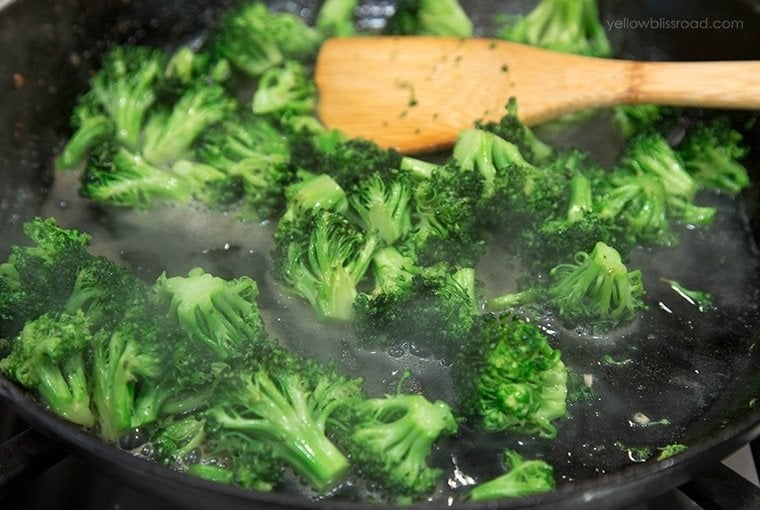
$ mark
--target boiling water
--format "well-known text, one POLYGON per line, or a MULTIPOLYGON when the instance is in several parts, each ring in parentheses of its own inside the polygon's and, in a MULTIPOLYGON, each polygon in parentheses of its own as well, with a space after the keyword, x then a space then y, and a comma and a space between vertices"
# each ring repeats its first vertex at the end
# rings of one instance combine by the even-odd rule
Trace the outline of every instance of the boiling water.
MULTIPOLYGON (((758 255, 740 204, 725 196, 705 195, 700 202, 718 207, 718 219, 711 229, 684 231, 675 247, 636 250, 628 267, 642 269, 649 308, 637 321, 609 335, 595 336, 583 331, 569 331, 547 316, 543 325, 553 336, 567 366, 591 388, 586 398, 570 404, 567 418, 557 421, 559 432, 556 441, 509 433, 487 434, 461 426, 459 436, 441 441, 432 459, 448 473, 435 498, 448 498, 457 487, 503 473, 501 454, 504 448, 515 448, 527 456, 544 457, 554 466, 559 485, 618 471, 636 463, 632 449, 642 447, 658 448, 673 442, 691 442, 690 432, 718 401, 734 376, 746 372, 754 346, 750 331, 758 331, 758 255), (718 310, 701 312, 659 279, 674 278, 688 287, 713 292, 718 310)), ((405 344, 388 350, 371 351, 357 346, 350 326, 319 324, 307 302, 290 294, 271 276, 272 224, 243 224, 233 215, 196 207, 158 204, 146 212, 95 207, 77 196, 78 175, 59 174, 40 215, 56 217, 61 226, 78 228, 92 234, 92 251, 127 265, 149 282, 162 273, 181 276, 197 265, 225 279, 247 274, 259 283, 261 308, 269 331, 294 351, 323 361, 334 360, 348 375, 364 377, 366 390, 374 396, 396 391, 405 370, 413 376, 404 382, 405 390, 417 391, 432 399, 452 401, 455 391, 449 373, 449 362, 405 344)), ((489 250, 477 270, 486 297, 513 290, 516 262, 497 250, 489 250)), ((614 141, 575 139, 573 145, 605 147, 600 159, 614 157, 614 141)), ((349 483, 343 488, 341 497, 365 498, 366 488, 349 483)), ((292 486, 309 498, 310 494, 293 481, 292 486)))

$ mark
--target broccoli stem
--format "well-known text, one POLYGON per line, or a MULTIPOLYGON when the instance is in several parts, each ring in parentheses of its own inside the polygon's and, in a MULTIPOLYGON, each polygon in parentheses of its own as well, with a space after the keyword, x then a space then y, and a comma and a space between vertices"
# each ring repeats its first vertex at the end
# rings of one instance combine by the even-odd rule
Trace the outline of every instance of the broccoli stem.
POLYGON ((90 398, 84 360, 82 354, 74 354, 64 362, 62 369, 52 360, 47 357, 41 357, 36 368, 40 379, 37 389, 44 400, 54 412, 72 422, 88 427, 95 426, 96 418, 90 408, 90 398))
POLYGON ((264 371, 255 373, 249 392, 250 400, 249 407, 240 414, 219 410, 212 410, 211 414, 220 426, 227 429, 243 431, 251 435, 261 437, 269 442, 273 448, 275 454, 286 462, 312 485, 321 491, 327 490, 341 481, 349 469, 349 462, 343 454, 326 436, 316 417, 309 401, 309 395, 299 383, 296 375, 286 375, 278 378, 279 387, 264 371))

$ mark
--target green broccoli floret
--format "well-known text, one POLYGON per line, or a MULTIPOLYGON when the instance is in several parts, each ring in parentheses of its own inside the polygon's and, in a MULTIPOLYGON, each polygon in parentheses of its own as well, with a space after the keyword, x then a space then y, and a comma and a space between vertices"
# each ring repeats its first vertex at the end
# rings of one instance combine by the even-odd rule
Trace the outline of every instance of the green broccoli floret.
POLYGON ((348 37, 356 35, 357 30, 354 24, 354 12, 358 4, 358 0, 325 0, 320 7, 315 20, 315 25, 322 38, 335 37, 348 37))
POLYGON ((485 314, 478 318, 472 328, 470 341, 456 357, 452 368, 454 377, 459 393, 457 401, 460 412, 478 426, 488 431, 502 431, 507 429, 526 434, 537 433, 543 437, 554 438, 558 432, 552 422, 566 414, 567 370, 561 359, 561 352, 551 347, 549 339, 537 325, 506 314, 501 315, 485 314))
POLYGON ((605 181, 600 192, 597 208, 599 216, 612 224, 616 234, 617 243, 621 246, 640 244, 648 245, 653 244, 668 246, 676 243, 677 237, 673 230, 668 202, 668 194, 661 180, 656 176, 648 174, 634 174, 627 171, 613 171, 605 181))
POLYGON ((394 175, 385 180, 382 175, 375 173, 360 181, 349 193, 348 200, 351 207, 351 213, 356 215, 361 226, 370 231, 377 231, 380 237, 387 245, 391 245, 407 236, 412 228, 412 212, 411 203, 413 196, 412 182, 406 175, 400 174, 394 175))
MULTIPOLYGON (((284 188, 286 208, 278 223, 276 237, 288 236, 285 232, 290 231, 292 226, 301 222, 304 217, 321 210, 332 211, 339 213, 344 213, 348 211, 349 206, 346 192, 329 174, 316 174, 300 170, 296 172, 296 181, 284 188)), ((301 226, 297 226, 294 231, 299 231, 301 226)))
POLYGON ((548 165, 537 166, 528 162, 516 145, 491 132, 480 129, 472 129, 461 132, 453 150, 453 158, 463 169, 474 170, 482 176, 484 189, 477 206, 485 224, 502 227, 511 224, 528 225, 532 223, 538 223, 554 214, 555 209, 565 195, 568 178, 568 170, 561 166, 555 167, 548 165))
POLYGON ((26 323, 21 332, 13 341, 11 353, 0 361, 0 370, 25 387, 36 391, 53 412, 69 421, 89 428, 96 424, 96 418, 91 409, 90 384, 87 374, 85 353, 92 340, 89 323, 83 312, 78 311, 72 315, 65 312, 46 313, 26 323))
POLYGON ((302 19, 291 13, 270 11, 263 2, 248 2, 227 12, 218 25, 211 42, 212 52, 220 58, 229 60, 236 69, 252 77, 258 77, 268 69, 278 66, 287 59, 291 59, 306 63, 312 60, 316 54, 321 38, 317 31, 306 24, 302 19))
POLYGON ((632 138, 646 131, 654 129, 663 133, 675 126, 682 112, 680 108, 651 104, 621 105, 617 106, 612 109, 612 121, 624 139, 628 139, 632 138))
POLYGON ((713 294, 705 291, 691 289, 686 287, 682 284, 674 279, 660 278, 660 280, 668 285, 673 291, 690 304, 696 306, 701 313, 715 308, 715 298, 713 294))
POLYGON ((367 273, 372 257, 380 242, 377 232, 364 232, 350 222, 340 213, 324 210, 306 213, 299 220, 290 223, 286 233, 281 231, 274 254, 275 274, 297 294, 309 302, 322 320, 350 320, 353 315, 353 303, 358 292, 357 287, 367 273))
POLYGON ((241 113, 227 118, 204 133, 199 140, 196 150, 196 157, 202 162, 220 170, 236 184, 230 187, 230 203, 236 199, 240 200, 240 216, 246 218, 252 215, 258 219, 269 219, 282 209, 284 202, 284 189, 296 178, 289 163, 289 144, 285 135, 266 119, 251 113, 241 113))
POLYGON ((668 143, 664 136, 658 133, 649 131, 637 136, 630 140, 627 144, 623 155, 618 163, 619 167, 639 175, 652 175, 660 180, 667 194, 666 199, 671 217, 684 223, 694 225, 710 225, 715 217, 715 209, 711 207, 704 207, 696 205, 694 201, 695 196, 700 187, 699 183, 686 169, 680 156, 668 143))
POLYGON ((108 441, 116 441, 129 430, 150 424, 158 418, 162 404, 172 393, 171 386, 163 383, 171 345, 165 336, 159 323, 161 319, 157 314, 149 315, 137 305, 132 313, 128 313, 119 325, 112 330, 103 329, 94 334, 91 373, 93 402, 98 421, 100 436, 108 441))
POLYGON ((232 113, 238 104, 221 85, 215 84, 199 83, 187 89, 170 108, 156 110, 146 122, 142 152, 145 159, 153 165, 162 166, 189 156, 192 145, 200 134, 232 113))
POLYGON ((500 311, 531 303, 545 303, 555 310, 560 319, 569 324, 586 326, 594 330, 608 330, 633 319, 637 311, 646 307, 643 298, 645 292, 640 271, 627 269, 616 249, 600 241, 596 243, 591 253, 581 251, 575 254, 573 263, 560 264, 552 268, 549 274, 551 281, 547 286, 539 286, 489 299, 486 304, 491 311, 500 311))
POLYGON ((157 96, 157 84, 163 72, 165 63, 165 54, 160 50, 139 46, 114 46, 103 58, 98 72, 93 76, 89 93, 113 122, 116 140, 135 150, 139 145, 144 123, 149 110, 155 103, 157 96))
POLYGON ((462 266, 473 266, 485 249, 485 237, 484 226, 488 216, 480 213, 480 208, 485 199, 485 179, 481 173, 472 169, 464 169, 454 158, 442 165, 432 164, 406 156, 400 165, 402 171, 412 176, 413 195, 412 202, 412 229, 403 244, 404 251, 412 254, 419 265, 434 265, 441 262, 462 266))
POLYGON ((661 448, 659 448, 660 452, 656 460, 661 461, 671 457, 678 454, 685 452, 688 448, 688 446, 680 443, 674 443, 665 446, 661 448))
POLYGON ((190 270, 186 277, 167 277, 165 273, 158 277, 156 284, 159 294, 170 303, 171 315, 181 329, 214 352, 221 360, 238 356, 245 351, 245 346, 263 340, 266 336, 258 305, 258 288, 256 282, 249 277, 243 276, 230 280, 223 279, 206 272, 198 267, 190 270))
POLYGON ((732 128, 727 118, 717 118, 712 120, 699 122, 688 129, 684 138, 678 148, 686 169, 701 186, 723 191, 730 194, 737 194, 747 187, 750 182, 747 170, 740 162, 748 153, 748 148, 743 145, 743 135, 732 128))
POLYGON ((28 245, 13 246, 7 260, 0 265, 0 337, 11 337, 18 334, 25 322, 36 318, 46 312, 61 311, 70 297, 80 270, 90 259, 87 249, 90 241, 90 235, 79 231, 60 227, 53 218, 42 219, 38 217, 24 223, 23 230, 26 237, 32 242, 28 245))
POLYGON ((599 57, 609 57, 612 53, 612 48, 600 19, 596 0, 541 0, 527 15, 514 18, 496 33, 498 37, 516 42, 567 53, 599 57))
POLYGON ((452 36, 465 38, 473 36, 473 24, 469 17, 457 0, 401 0, 396 3, 395 11, 387 21, 383 33, 391 35, 421 35, 452 36))
POLYGON ((476 121, 476 129, 489 132, 517 146, 522 157, 532 164, 537 165, 548 159, 554 152, 553 148, 538 138, 534 132, 518 118, 518 108, 516 99, 512 97, 508 101, 505 114, 496 122, 476 121))
POLYGON ((368 345, 397 346, 406 342, 444 356, 457 352, 466 341, 475 316, 479 313, 474 269, 468 268, 450 268, 445 264, 428 267, 415 267, 410 257, 405 257, 392 247, 387 247, 378 251, 373 260, 376 290, 371 294, 361 293, 357 296, 354 305, 354 326, 360 342, 368 345))
POLYGON ((331 176, 343 189, 350 190, 361 180, 372 174, 378 173, 384 175, 400 167, 402 157, 399 153, 391 149, 385 149, 371 141, 360 139, 348 139, 341 133, 337 131, 325 131, 315 135, 305 134, 295 134, 292 140, 291 162, 294 167, 315 174, 325 174, 331 176))
POLYGON ((231 71, 229 62, 224 59, 216 60, 210 52, 201 50, 195 51, 187 46, 182 46, 171 55, 165 68, 161 88, 173 99, 180 97, 187 89, 198 83, 212 84, 226 82, 230 77, 231 71))
POLYGON ((308 360, 298 360, 275 349, 273 355, 253 359, 247 367, 242 366, 232 372, 218 388, 212 405, 205 413, 212 431, 238 432, 247 436, 248 441, 270 450, 274 457, 284 462, 318 491, 326 492, 344 479, 350 467, 348 459, 326 435, 327 427, 340 415, 339 410, 352 404, 354 400, 361 397, 360 380, 349 379, 336 373, 331 367, 325 367, 308 360))
POLYGON ((90 150, 101 142, 114 137, 114 124, 95 97, 94 93, 90 92, 80 98, 72 114, 70 123, 74 131, 56 160, 56 168, 64 170, 73 168, 85 159, 90 150))
MULTIPOLYGON (((159 200, 180 203, 187 203, 191 201, 195 190, 192 180, 180 178, 169 170, 160 169, 146 161, 141 155, 115 143, 108 142, 98 146, 93 150, 81 179, 80 195, 95 202, 124 207, 132 207, 138 209, 150 208, 154 200, 159 200)), ((223 174, 219 174, 219 179, 224 178, 223 174)))
POLYGON ((280 66, 271 68, 265 71, 260 78, 252 100, 253 113, 280 116, 287 114, 302 115, 314 115, 316 111, 316 86, 303 65, 295 61, 289 60, 280 66))
POLYGON ((555 486, 553 467, 545 461, 536 459, 528 460, 513 450, 507 449, 504 453, 504 459, 508 472, 505 474, 477 485, 465 496, 465 500, 476 502, 522 497, 552 491, 555 486))
POLYGON ((361 471, 362 475, 378 485, 391 496, 401 501, 418 499, 432 492, 442 474, 442 469, 429 466, 428 460, 438 439, 457 433, 458 425, 449 405, 440 400, 433 402, 418 394, 396 394, 363 400, 353 407, 353 414, 346 440, 347 449, 361 471))

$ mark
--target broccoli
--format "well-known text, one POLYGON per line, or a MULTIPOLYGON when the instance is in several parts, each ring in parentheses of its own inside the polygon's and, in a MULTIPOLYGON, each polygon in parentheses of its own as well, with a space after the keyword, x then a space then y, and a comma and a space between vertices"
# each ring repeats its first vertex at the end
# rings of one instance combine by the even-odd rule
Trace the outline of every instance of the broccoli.
POLYGON ((714 208, 699 206, 694 203, 695 196, 700 187, 699 183, 686 169, 680 156, 668 143, 664 136, 652 131, 647 131, 629 140, 623 155, 618 163, 619 167, 639 175, 652 175, 660 180, 666 192, 666 201, 671 217, 687 224, 704 226, 712 223, 716 212, 714 208))
POLYGON ((601 186, 600 193, 601 197, 597 207, 599 216, 606 222, 610 222, 616 234, 617 243, 622 246, 641 244, 647 245, 652 244, 668 246, 678 241, 671 222, 672 217, 668 204, 668 194, 662 181, 656 176, 648 174, 635 174, 625 171, 613 171, 601 186))
POLYGON ((599 240, 590 253, 582 251, 575 254, 574 263, 564 263, 553 267, 549 273, 551 281, 548 285, 531 288, 515 293, 510 293, 489 299, 486 304, 487 308, 493 311, 500 311, 531 303, 545 303, 555 310, 560 319, 569 324, 588 327, 593 330, 609 330, 633 319, 637 311, 646 307, 643 298, 645 292, 640 271, 636 270, 629 271, 621 259, 620 252, 599 240))
POLYGON ((144 132, 144 140, 141 153, 147 162, 159 167, 187 157, 194 142, 201 133, 233 112, 237 105, 235 101, 221 85, 216 84, 198 83, 187 89, 169 109, 156 109, 147 120, 144 132))
POLYGON ((31 245, 12 247, 8 259, 0 267, 0 337, 8 337, 15 336, 27 321, 34 319, 46 312, 62 311, 70 297, 80 270, 87 262, 90 257, 87 251, 90 241, 90 235, 73 229, 66 229, 59 226, 53 217, 44 219, 38 217, 24 223, 23 230, 26 237, 31 241, 31 245))
POLYGON ((505 114, 496 122, 476 121, 474 128, 491 133, 515 145, 525 160, 532 164, 537 165, 547 160, 554 152, 553 148, 538 138, 531 128, 520 121, 518 115, 518 107, 516 98, 512 97, 508 100, 505 114))
POLYGON ((437 439, 457 433, 458 425, 449 405, 440 400, 433 402, 418 394, 394 394, 379 398, 371 398, 359 401, 352 409, 352 418, 346 440, 346 448, 364 476, 395 497, 415 499, 430 493, 442 475, 442 469, 429 466, 428 460, 437 439))
POLYGON ((723 191, 730 194, 737 194, 747 187, 750 182, 747 170, 739 161, 747 155, 748 149, 742 143, 742 134, 732 128, 728 120, 723 117, 700 122, 688 129, 684 138, 678 147, 678 152, 684 162, 685 168, 701 186, 723 191))
POLYGON ((196 148, 196 158, 201 162, 211 166, 224 173, 230 180, 230 197, 227 201, 241 200, 239 215, 246 218, 252 215, 259 219, 268 219, 273 217, 284 205, 284 188, 294 180, 295 176, 289 163, 289 144, 285 135, 266 119, 248 112, 228 117, 202 134, 196 148))
POLYGON ((320 7, 315 21, 315 25, 319 33, 323 38, 334 37, 348 37, 356 35, 356 28, 354 24, 354 12, 357 7, 358 0, 325 0, 320 7))
POLYGON ((297 294, 309 302, 322 320, 349 321, 353 315, 353 303, 358 292, 357 287, 367 273, 374 253, 378 247, 380 240, 376 232, 364 232, 339 213, 326 210, 319 210, 310 214, 306 213, 298 221, 291 224, 287 234, 280 234, 274 254, 275 274, 297 294))
POLYGON ((348 459, 326 435, 328 425, 341 426, 333 423, 342 408, 361 398, 360 381, 338 375, 333 368, 316 364, 312 361, 300 359, 274 348, 267 354, 251 359, 248 363, 231 372, 217 389, 209 408, 205 413, 211 431, 238 432, 247 436, 247 440, 271 450, 273 456, 283 461, 318 491, 323 492, 332 488, 342 481, 350 467, 348 459))
POLYGON ((682 453, 688 449, 688 446, 680 443, 673 443, 660 448, 659 447, 660 452, 656 460, 661 461, 671 457, 678 454, 682 453))
POLYGON ((262 75, 253 96, 252 107, 254 113, 272 115, 282 115, 286 113, 301 115, 314 115, 316 110, 316 85, 308 75, 304 66, 295 61, 286 61, 283 65, 266 70, 262 75))
POLYGON ((617 106, 612 109, 612 119, 613 123, 624 139, 630 139, 648 130, 654 129, 663 134, 675 126, 682 112, 680 108, 651 104, 621 105, 617 106))
POLYGON ((245 346, 263 340, 266 335, 257 302, 259 293, 256 282, 248 277, 242 276, 232 280, 225 280, 206 272, 201 268, 197 267, 190 270, 186 277, 167 277, 165 273, 159 276, 156 285, 159 295, 170 304, 170 315, 180 328, 193 338, 211 350, 221 359, 238 356, 245 351, 245 346))
POLYGON ((387 22, 383 32, 390 35, 419 35, 452 36, 465 38, 473 36, 473 23, 457 0, 401 0, 396 3, 395 10, 387 22))
MULTIPOLYGON (((113 142, 105 142, 94 149, 81 177, 80 195, 98 203, 141 209, 149 208, 155 199, 179 203, 188 203, 193 199, 194 191, 191 180, 180 178, 169 170, 160 169, 146 161, 141 155, 113 142)), ((226 177, 217 171, 213 176, 214 180, 221 180, 226 177)))
POLYGON ((271 12, 263 2, 247 2, 227 12, 218 25, 210 43, 211 51, 220 59, 226 59, 238 70, 252 77, 259 77, 268 69, 278 66, 288 59, 292 59, 305 63, 313 60, 321 40, 319 33, 294 14, 286 12, 271 12))
POLYGON ((521 497, 548 492, 554 489, 555 485, 553 467, 544 461, 536 459, 532 460, 527 460, 515 451, 508 449, 504 451, 504 458, 508 471, 507 473, 490 480, 480 483, 468 492, 464 498, 468 501, 478 502, 521 497))
POLYGON ((671 289, 688 303, 696 307, 701 313, 715 308, 715 298, 713 294, 705 291, 689 289, 679 282, 673 279, 664 278, 660 278, 661 281, 668 285, 671 289))
POLYGON ((162 384, 171 347, 159 324, 159 318, 156 314, 148 315, 137 306, 134 313, 127 313, 120 324, 111 331, 103 328, 93 335, 91 378, 92 382, 92 397, 99 427, 99 435, 107 441, 116 441, 126 432, 153 422, 158 418, 161 406, 171 393, 166 384, 162 384))
POLYGON ((597 57, 609 57, 612 53, 612 48, 600 19, 596 0, 540 0, 537 6, 526 15, 513 18, 497 32, 497 36, 503 39, 561 52, 597 57))
POLYGON ((356 297, 354 304, 354 327, 360 342, 368 345, 397 346, 407 342, 421 348, 429 349, 439 355, 449 355, 457 352, 466 341, 475 316, 479 313, 474 269, 468 268, 451 268, 443 263, 429 267, 415 267, 411 258, 402 254, 392 247, 385 247, 377 252, 373 260, 376 289, 371 294, 361 293, 356 297))
POLYGON ((486 431, 502 431, 507 429, 526 434, 538 433, 541 437, 552 438, 557 435, 557 429, 552 422, 566 414, 567 370, 561 359, 561 352, 551 347, 549 339, 537 325, 507 314, 483 314, 476 319, 470 334, 471 340, 455 358, 452 372, 458 391, 457 406, 461 414, 486 431))
POLYGON ((295 168, 317 174, 326 174, 333 178, 343 189, 350 190, 361 180, 367 176, 376 173, 383 175, 400 167, 402 156, 395 150, 382 148, 372 141, 360 139, 348 139, 341 133, 337 131, 326 131, 313 135, 296 134, 292 138, 291 163, 295 168))
POLYGON ((412 229, 412 216, 411 201, 413 197, 412 181, 404 174, 393 175, 390 179, 384 179, 378 172, 368 176, 357 184, 348 195, 348 200, 351 207, 350 211, 358 217, 358 222, 368 231, 372 230, 377 231, 384 244, 391 245, 407 236, 412 229))
POLYGON ((217 61, 208 51, 195 51, 186 46, 182 46, 171 55, 166 65, 162 81, 160 85, 164 93, 174 99, 178 98, 189 88, 199 82, 209 84, 226 82, 230 77, 231 72, 229 62, 223 59, 217 61))
POLYGON ((81 97, 75 107, 71 117, 71 126, 74 131, 56 160, 56 167, 63 170, 73 168, 85 159, 90 150, 101 142, 108 140, 114 136, 114 124, 97 101, 93 92, 89 92, 81 97))
POLYGON ((96 418, 91 409, 90 382, 87 373, 85 353, 92 340, 89 321, 81 310, 71 314, 64 312, 55 312, 45 313, 34 319, 27 321, 19 335, 13 340, 11 353, 0 361, 0 369, 23 386, 36 391, 53 412, 71 422, 88 427, 95 426, 96 418))
POLYGON ((296 174, 296 180, 284 189, 286 210, 280 218, 277 228, 277 236, 290 229, 293 223, 298 223, 311 214, 321 210, 333 211, 339 213, 347 213, 349 206, 347 195, 344 189, 328 174, 315 174, 300 169, 296 174))
POLYGON ((408 236, 403 242, 403 250, 413 255, 418 265, 434 265, 440 262, 463 266, 473 266, 486 248, 484 227, 490 217, 479 212, 485 200, 485 180, 480 172, 463 169, 457 161, 452 159, 442 165, 431 164, 405 156, 401 164, 401 170, 413 176, 412 226, 408 236))
POLYGON ((222 483, 239 485, 256 491, 267 492, 271 491, 281 478, 282 469, 270 450, 243 433, 236 431, 217 430, 209 431, 206 426, 207 419, 200 415, 178 416, 171 415, 150 430, 150 441, 153 447, 153 458, 174 468, 202 478, 222 483))

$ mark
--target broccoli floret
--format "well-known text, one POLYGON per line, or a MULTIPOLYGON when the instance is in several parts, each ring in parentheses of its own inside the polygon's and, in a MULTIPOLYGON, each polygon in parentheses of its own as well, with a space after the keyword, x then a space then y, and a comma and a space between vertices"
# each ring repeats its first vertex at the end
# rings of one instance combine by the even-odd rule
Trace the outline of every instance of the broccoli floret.
POLYGON ((413 255, 418 265, 434 265, 442 261, 450 264, 462 266, 473 266, 485 249, 485 237, 484 226, 488 216, 478 212, 484 200, 485 179, 478 171, 462 169, 457 161, 453 159, 442 165, 431 164, 405 156, 401 164, 401 169, 413 176, 412 227, 407 239, 403 241, 403 249, 413 255))
POLYGON ((271 68, 265 71, 260 78, 252 102, 253 113, 280 116, 287 114, 298 115, 314 115, 316 110, 316 86, 303 65, 295 61, 288 61, 280 66, 271 68))
POLYGON ((661 448, 659 448, 660 452, 656 460, 661 461, 671 457, 678 454, 685 452, 688 448, 688 446, 680 443, 674 443, 665 446, 661 448))
POLYGON ((498 37, 516 42, 568 53, 598 57, 609 57, 612 53, 612 48, 600 19, 596 0, 540 0, 536 7, 526 15, 514 18, 496 33, 498 37))
POLYGON ((513 97, 508 100, 505 114, 500 118, 498 122, 491 122, 477 121, 475 127, 480 130, 489 132, 517 146, 523 158, 532 164, 537 165, 546 160, 553 154, 554 149, 550 146, 538 138, 534 132, 526 125, 519 120, 518 115, 518 108, 516 99, 513 97))
POLYGON ((94 93, 90 92, 81 97, 75 107, 71 117, 71 126, 74 130, 56 161, 56 167, 63 170, 73 168, 85 159, 90 150, 101 142, 114 137, 114 124, 95 97, 94 93))
POLYGON ((217 60, 208 51, 195 51, 184 45, 176 50, 171 56, 166 66, 161 86, 170 97, 175 98, 179 97, 189 88, 199 82, 209 84, 226 82, 230 77, 231 72, 229 62, 225 59, 217 60))
POLYGON ((291 184, 284 190, 285 194, 286 208, 278 223, 275 238, 288 237, 290 230, 300 231, 300 225, 291 230, 294 225, 302 223, 303 218, 320 210, 333 211, 339 213, 347 213, 349 205, 346 192, 329 174, 315 174, 300 170, 296 172, 297 180, 291 184))
POLYGON ((190 150, 193 143, 201 133, 233 112, 236 107, 236 102, 221 85, 203 83, 199 83, 186 90, 169 109, 160 109, 153 113, 147 121, 144 131, 144 138, 142 153, 145 159, 153 165, 162 166, 186 157, 190 154, 190 150))
POLYGON ((440 400, 433 402, 418 394, 397 394, 363 400, 353 407, 353 418, 347 440, 347 449, 364 476, 377 484, 390 495, 402 501, 406 498, 417 499, 431 493, 442 474, 442 469, 429 466, 428 461, 437 439, 456 434, 458 427, 456 420, 448 404, 440 400))
POLYGON ((284 205, 284 188, 294 180, 295 176, 289 164, 289 144, 287 138, 270 121, 251 113, 242 113, 228 118, 206 131, 200 138, 195 156, 202 162, 220 170, 240 186, 231 186, 230 202, 242 195, 240 216, 246 218, 252 215, 259 219, 271 219, 284 205))
POLYGON ((711 207, 702 207, 693 203, 695 195, 699 188, 699 183, 686 170, 679 154, 671 147, 663 136, 654 132, 646 132, 630 140, 618 165, 639 175, 648 174, 660 179, 667 194, 666 198, 671 216, 687 224, 700 225, 709 225, 714 219, 715 209, 711 207))
POLYGON ((412 181, 405 175, 401 174, 393 176, 389 179, 384 179, 382 175, 375 173, 360 181, 355 188, 350 191, 348 198, 352 213, 356 215, 360 224, 368 231, 372 230, 377 231, 380 237, 387 245, 391 245, 408 235, 412 227, 412 216, 411 201, 413 197, 412 181))
POLYGON ((612 120, 620 133, 625 139, 629 139, 649 130, 655 129, 659 132, 664 133, 674 127, 682 112, 680 108, 651 104, 645 104, 641 105, 621 105, 617 106, 612 109, 612 120))
POLYGON ((325 0, 320 7, 316 18, 315 25, 318 31, 323 38, 334 37, 348 37, 356 35, 357 30, 354 24, 354 12, 358 4, 358 0, 325 0))
POLYGON ((305 213, 299 220, 290 223, 290 228, 279 236, 274 254, 275 274, 297 294, 309 302, 322 320, 350 320, 353 315, 353 303, 358 292, 357 287, 367 273, 372 257, 380 242, 377 232, 364 232, 339 213, 325 210, 319 210, 313 213, 305 213))
POLYGON ((256 282, 250 278, 243 276, 230 280, 225 280, 206 272, 198 267, 190 270, 186 277, 167 277, 164 272, 155 283, 159 294, 170 303, 171 316, 181 328, 198 341, 213 351, 221 360, 237 356, 245 351, 245 346, 263 340, 266 336, 258 305, 258 288, 256 282))
POLYGON ((737 194, 747 187, 750 182, 747 170, 740 162, 748 153, 747 147, 743 145, 743 135, 732 128, 727 118, 717 118, 712 120, 700 122, 688 129, 684 138, 678 148, 686 169, 701 186, 723 191, 730 194, 737 194))
POLYGON ((598 215, 607 222, 611 222, 616 233, 617 243, 621 246, 640 244, 654 244, 667 246, 675 243, 677 239, 673 229, 668 201, 668 194, 662 182, 658 177, 648 174, 635 174, 625 171, 614 171, 603 184, 597 205, 598 215))
POLYGON ((263 2, 243 3, 239 8, 228 11, 219 23, 211 43, 212 51, 221 58, 229 60, 235 68, 252 77, 258 77, 268 69, 278 66, 286 59, 294 59, 305 63, 311 61, 316 54, 321 38, 317 31, 307 25, 303 20, 291 13, 270 11, 263 2))
POLYGON ((241 367, 229 375, 225 383, 219 386, 212 405, 204 414, 211 423, 211 429, 244 434, 251 441, 271 450, 273 456, 284 462, 320 492, 328 491, 344 479, 350 467, 348 459, 326 435, 328 424, 335 420, 339 410, 361 397, 360 382, 338 375, 332 368, 320 366, 309 360, 293 360, 287 355, 275 353, 277 360, 267 356, 253 360, 247 368, 241 367))
POLYGON ((12 349, 8 356, 0 361, 0 370, 27 388, 35 390, 54 413, 74 423, 88 427, 95 426, 96 418, 91 409, 90 384, 87 373, 85 352, 92 341, 89 323, 83 312, 79 311, 71 315, 65 312, 45 313, 25 324, 20 334, 13 340, 12 349))
POLYGON ((158 418, 162 404, 172 392, 162 381, 165 372, 171 346, 162 333, 158 315, 148 315, 137 306, 134 313, 127 314, 121 323, 111 331, 104 329, 94 335, 91 373, 93 401, 98 420, 100 436, 108 441, 116 441, 126 432, 153 422, 158 418))
POLYGON ((325 174, 331 176, 342 188, 347 190, 351 189, 361 180, 370 175, 377 173, 383 175, 400 167, 402 156, 395 150, 382 148, 372 141, 360 139, 348 139, 338 131, 327 131, 314 135, 294 135, 291 154, 291 163, 296 168, 316 174, 325 174))
POLYGON ((396 3, 395 11, 387 21, 383 32, 392 35, 421 35, 452 36, 466 38, 473 35, 473 23, 457 0, 401 0, 396 3))
POLYGON ((169 170, 161 169, 147 162, 141 155, 115 143, 108 142, 98 146, 93 150, 81 179, 80 194, 93 201, 105 204, 142 209, 149 208, 155 199, 179 203, 187 203, 192 200, 194 191, 191 181, 180 178, 169 170))
POLYGON ((361 293, 357 296, 354 305, 354 326, 360 342, 368 345, 397 346, 406 342, 444 356, 457 352, 467 340, 470 328, 478 311, 475 274, 472 268, 450 268, 445 264, 428 267, 415 267, 409 257, 405 257, 392 247, 387 247, 378 251, 373 261, 376 290, 372 294, 361 293))
POLYGON ((561 352, 551 347, 549 339, 537 325, 506 314, 500 315, 486 314, 479 317, 474 324, 470 334, 471 340, 456 357, 452 369, 459 393, 457 401, 460 412, 478 426, 489 431, 511 430, 529 434, 537 433, 543 437, 554 438, 558 432, 552 422, 566 414, 567 370, 561 359, 561 352))
POLYGON ((46 312, 61 311, 70 297, 80 270, 91 259, 87 251, 91 236, 78 230, 61 228, 53 218, 42 219, 38 217, 24 223, 23 230, 26 237, 31 241, 31 245, 13 246, 7 260, 0 265, 0 336, 7 337, 15 336, 21 329, 25 322, 36 318, 46 312))
POLYGON ((103 109, 113 123, 117 140, 133 149, 138 148, 147 113, 156 101, 157 93, 156 87, 164 69, 165 55, 161 50, 139 46, 114 46, 103 58, 100 69, 92 78, 90 94, 103 109))
POLYGON ((77 274, 70 295, 63 306, 64 312, 73 313, 80 309, 85 312, 94 328, 111 327, 115 324, 120 322, 124 313, 145 297, 149 292, 147 285, 126 268, 104 257, 90 256, 83 262, 77 274))
POLYGON ((522 497, 552 491, 555 486, 553 467, 545 461, 537 459, 527 460, 519 454, 513 450, 507 449, 504 453, 504 459, 508 472, 505 474, 477 485, 464 497, 468 501, 490 501, 502 499, 522 497))
POLYGON ((715 299, 714 295, 706 291, 691 289, 686 287, 681 283, 673 279, 664 278, 660 278, 660 280, 669 286, 673 291, 690 304, 697 307, 700 312, 704 312, 715 308, 715 299))

